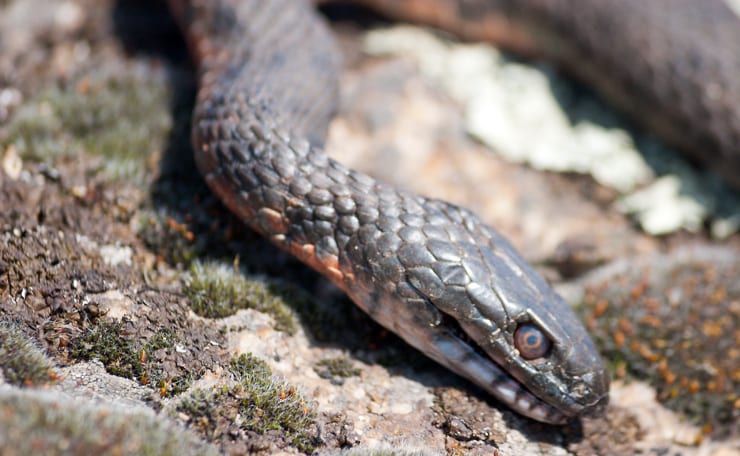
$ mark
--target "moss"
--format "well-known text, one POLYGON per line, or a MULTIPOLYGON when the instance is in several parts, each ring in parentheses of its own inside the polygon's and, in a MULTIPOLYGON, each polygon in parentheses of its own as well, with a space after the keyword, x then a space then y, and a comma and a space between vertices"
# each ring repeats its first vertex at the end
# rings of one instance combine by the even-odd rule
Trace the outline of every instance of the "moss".
POLYGON ((306 453, 312 451, 315 444, 313 439, 307 431, 314 417, 314 412, 310 410, 304 399, 289 385, 275 379, 266 365, 250 355, 243 355, 231 361, 230 369, 237 381, 235 385, 204 390, 200 389, 195 390, 178 404, 177 410, 189 416, 191 425, 206 435, 209 439, 220 440, 233 432, 223 432, 233 422, 240 429, 261 434, 271 431, 281 431, 287 442, 306 453))
POLYGON ((360 375, 362 369, 355 368, 350 360, 345 357, 337 357, 320 360, 313 366, 315 371, 321 378, 328 379, 334 384, 340 385, 344 383, 344 379, 350 377, 360 375))
POLYGON ((6 454, 77 454, 124 455, 218 455, 217 449, 198 439, 195 435, 152 413, 118 409, 100 405, 80 398, 67 399, 51 392, 22 392, 15 390, 0 391, 0 441, 6 454))
POLYGON ((201 374, 191 373, 186 373, 188 374, 172 377, 174 378, 163 378, 162 376, 158 376, 158 380, 156 385, 162 397, 172 397, 182 393, 189 389, 193 382, 199 378, 201 374))
POLYGON ((316 444, 316 439, 312 431, 315 413, 300 393, 291 385, 275 378, 266 363, 250 354, 231 359, 228 369, 234 380, 233 384, 207 390, 201 389, 194 390, 178 404, 177 411, 187 415, 191 426, 203 433, 209 438, 217 441, 235 434, 228 428, 235 424, 240 430, 263 434, 273 431, 280 431, 287 443, 304 452, 312 452, 316 444))
POLYGON ((184 291, 189 298, 191 307, 196 314, 209 318, 220 318, 234 314, 237 310, 249 308, 270 314, 275 319, 275 329, 293 334, 297 328, 294 314, 284 298, 279 292, 278 286, 253 277, 246 277, 228 266, 220 263, 210 262, 204 263, 197 261, 192 263, 184 284, 184 291))
POLYGON ((736 424, 740 390, 740 350, 736 347, 740 336, 740 283, 736 280, 740 273, 738 263, 718 267, 715 263, 692 260, 683 262, 669 257, 643 268, 634 268, 614 275, 590 287, 585 294, 583 315, 588 328, 605 358, 609 360, 614 377, 646 379, 656 388, 659 400, 669 407, 684 413, 708 433, 722 436, 736 424))
POLYGON ((240 395, 239 409, 242 426, 259 433, 263 433, 269 430, 280 430, 284 431, 291 444, 304 451, 311 451, 313 445, 312 440, 305 431, 310 426, 315 415, 302 395, 292 386, 273 377, 270 369, 265 362, 249 354, 243 355, 231 360, 229 370, 237 382, 237 388, 233 391, 240 395))
MULTIPOLYGON (((244 246, 260 244, 254 241, 255 236, 235 239, 235 235, 242 227, 232 215, 225 213, 216 221, 209 215, 205 222, 202 207, 187 215, 162 209, 146 212, 139 220, 137 234, 148 248, 155 252, 162 261, 190 271, 183 278, 184 291, 190 299, 191 307, 196 314, 208 318, 223 318, 245 308, 251 308, 273 315, 276 329, 292 333, 296 330, 298 316, 302 324, 310 330, 317 341, 352 340, 357 337, 357 328, 361 327, 361 334, 377 331, 377 327, 368 322, 367 316, 363 313, 346 297, 331 300, 330 306, 319 302, 301 286, 293 282, 245 273, 243 268, 237 273, 232 263, 224 259, 235 251, 248 251, 242 263, 251 262, 250 270, 259 269, 261 255, 273 253, 271 250, 258 247, 254 250, 244 246), (197 260, 201 257, 219 258, 219 260, 197 260), (187 222, 181 222, 187 217, 187 222)), ((356 346, 366 346, 364 339, 356 346)), ((183 195, 181 199, 192 198, 192 195, 183 195)))
POLYGON ((80 338, 71 341, 70 354, 72 358, 87 360, 99 359, 111 374, 135 380, 145 385, 150 385, 160 389, 164 396, 176 395, 188 388, 196 376, 189 374, 172 378, 167 378, 163 371, 151 358, 151 354, 161 349, 169 349, 175 346, 176 338, 172 332, 166 329, 161 329, 144 342, 130 340, 122 336, 122 324, 118 322, 102 322, 87 330, 80 338))
POLYGON ((53 86, 40 91, 22 106, 4 129, 0 141, 0 147, 13 144, 24 158, 54 163, 59 156, 74 156, 82 152, 101 155, 106 158, 102 167, 113 177, 143 182, 145 158, 153 152, 163 148, 172 123, 169 107, 169 94, 164 81, 129 71, 118 75, 83 78, 65 87, 53 86))
POLYGON ((6 322, 0 322, 0 370, 4 379, 8 383, 19 386, 36 386, 45 384, 53 380, 55 376, 51 362, 39 347, 14 324, 6 322))
POLYGON ((164 214, 147 211, 143 211, 138 221, 137 234, 149 249, 156 253, 164 260, 173 265, 181 267, 190 265, 197 257, 202 252, 194 242, 194 234, 183 224, 164 214))

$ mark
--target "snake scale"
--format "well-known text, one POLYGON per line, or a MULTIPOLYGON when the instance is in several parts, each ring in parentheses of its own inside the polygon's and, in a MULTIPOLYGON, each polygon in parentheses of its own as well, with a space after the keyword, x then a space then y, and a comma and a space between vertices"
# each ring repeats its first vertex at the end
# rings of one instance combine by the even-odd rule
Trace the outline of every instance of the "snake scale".
MULTIPOLYGON (((307 0, 169 0, 171 10, 182 27, 198 71, 199 88, 193 118, 193 146, 198 166, 212 190, 249 226, 327 277, 375 320, 436 361, 473 382, 517 412, 536 420, 560 425, 578 416, 602 414, 608 400, 609 378, 595 346, 571 309, 497 232, 464 208, 402 191, 347 168, 325 156, 321 146, 338 98, 339 54, 326 25, 307 0)), ((740 182, 740 114, 740 84, 740 54, 731 52, 740 39, 737 16, 721 15, 721 0, 577 1, 557 0, 432 0, 360 0, 393 16, 432 23, 470 38, 494 39, 524 52, 548 54, 619 101, 619 105, 714 167, 737 186, 740 182), (723 49, 711 49, 702 32, 727 44, 723 49), (637 80, 647 75, 655 88, 637 80), (712 118, 712 122, 696 123, 698 117, 712 118), (711 30, 702 13, 714 20, 711 30), (622 47, 608 43, 624 38, 622 47)))

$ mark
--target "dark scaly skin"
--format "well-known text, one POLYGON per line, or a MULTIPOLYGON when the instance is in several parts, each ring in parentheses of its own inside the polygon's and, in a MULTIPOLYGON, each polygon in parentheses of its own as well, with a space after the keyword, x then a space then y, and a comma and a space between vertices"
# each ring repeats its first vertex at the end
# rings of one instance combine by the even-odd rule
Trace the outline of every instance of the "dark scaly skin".
POLYGON ((320 146, 337 98, 338 54, 324 24, 304 0, 171 0, 171 8, 185 30, 199 70, 199 91, 193 118, 193 141, 197 164, 213 191, 250 226, 328 277, 371 316, 433 359, 474 382, 518 412, 543 422, 562 423, 576 416, 602 412, 608 397, 608 376, 592 341, 570 308, 515 251, 509 243, 469 211, 443 202, 404 192, 346 168, 326 157, 320 146), (523 347, 514 341, 517 328, 533 328, 553 345, 536 359, 526 360, 523 347))
POLYGON ((395 18, 435 25, 469 39, 490 41, 519 53, 544 57, 559 64, 594 87, 615 105, 694 159, 713 169, 736 189, 740 189, 740 51, 740 19, 723 0, 352 0, 344 0, 367 5, 395 18))

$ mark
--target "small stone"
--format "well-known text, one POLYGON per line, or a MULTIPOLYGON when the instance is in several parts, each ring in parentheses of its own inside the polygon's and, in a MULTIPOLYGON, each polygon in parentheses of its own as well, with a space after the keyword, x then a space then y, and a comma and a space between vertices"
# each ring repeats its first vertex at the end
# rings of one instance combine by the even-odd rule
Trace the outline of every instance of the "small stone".
POLYGON ((55 24, 67 32, 74 30, 80 27, 85 19, 85 15, 82 7, 71 1, 67 1, 60 4, 57 9, 55 17, 55 24))
POLYGON ((2 171, 12 180, 17 180, 21 174, 23 163, 14 146, 10 145, 5 151, 2 158, 2 171))
POLYGON ((10 115, 23 101, 23 97, 20 91, 14 88, 5 88, 0 90, 0 122, 7 120, 10 115))
POLYGON ((100 248, 100 253, 103 260, 107 265, 116 266, 120 264, 128 266, 132 265, 133 250, 127 246, 105 245, 100 248))
POLYGON ((391 412, 395 414, 403 415, 411 413, 413 409, 412 405, 408 403, 397 403, 391 406, 391 412))
POLYGON ((456 439, 465 441, 469 440, 473 437, 473 433, 469 426, 462 420, 456 417, 451 417, 448 422, 447 425, 449 435, 456 439))
POLYGON ((71 194, 77 198, 82 199, 87 195, 87 187, 84 185, 74 185, 71 189, 71 194))

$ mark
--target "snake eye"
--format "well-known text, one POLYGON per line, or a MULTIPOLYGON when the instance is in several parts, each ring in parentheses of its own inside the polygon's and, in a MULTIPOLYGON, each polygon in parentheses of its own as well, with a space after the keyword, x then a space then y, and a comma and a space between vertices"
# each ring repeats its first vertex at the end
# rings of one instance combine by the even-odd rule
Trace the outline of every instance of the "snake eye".
POLYGON ((542 331, 534 325, 528 324, 522 324, 515 330, 514 337, 515 347, 519 350, 521 357, 527 360, 531 360, 543 357, 547 354, 551 347, 552 343, 542 331))

